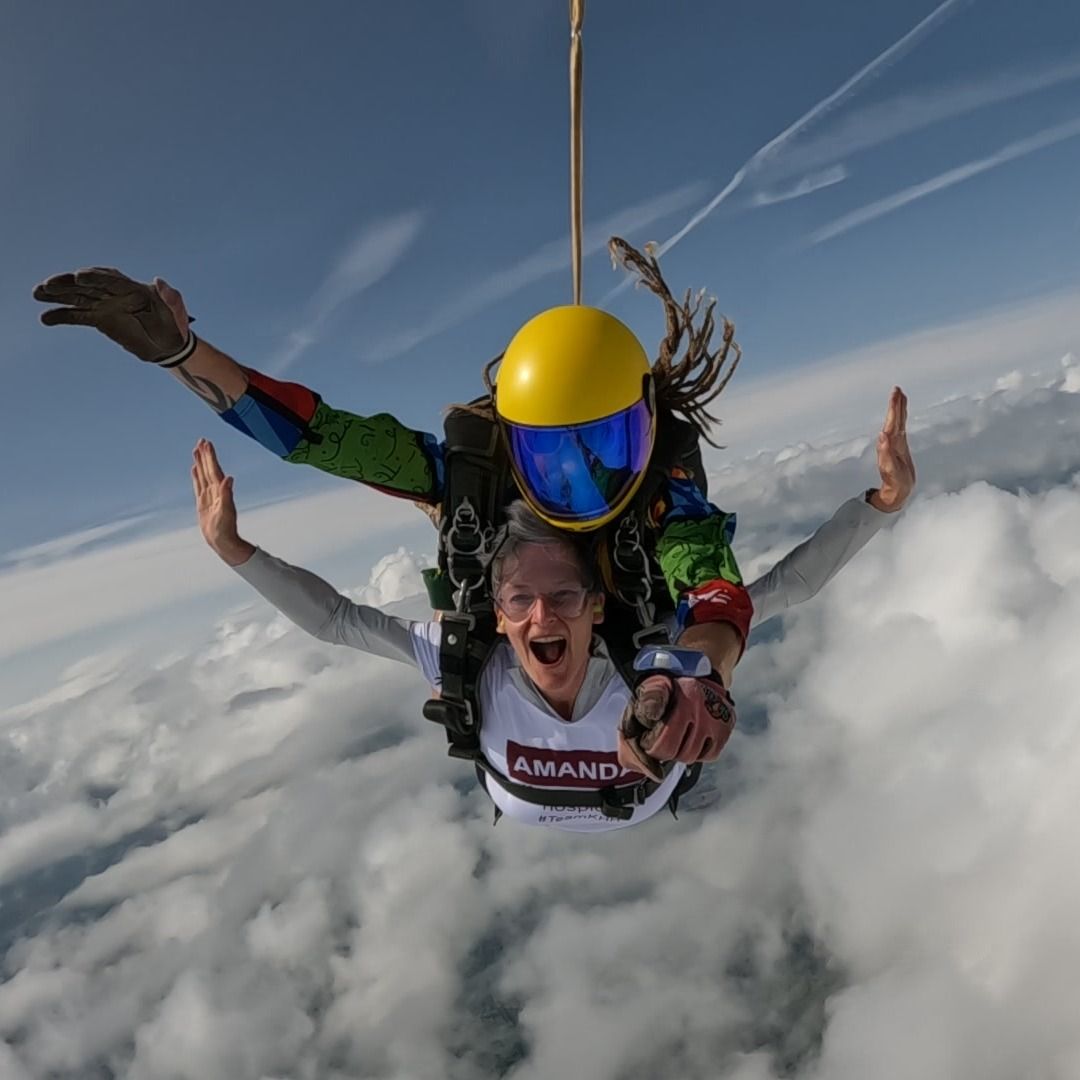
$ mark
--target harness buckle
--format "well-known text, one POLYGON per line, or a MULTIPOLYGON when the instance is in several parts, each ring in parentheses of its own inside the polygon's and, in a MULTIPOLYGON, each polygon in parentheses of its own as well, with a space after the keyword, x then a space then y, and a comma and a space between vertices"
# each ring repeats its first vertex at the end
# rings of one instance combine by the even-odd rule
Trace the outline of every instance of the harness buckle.
POLYGON ((635 649, 639 650, 646 645, 653 644, 670 644, 670 634, 667 626, 662 623, 656 623, 646 626, 632 635, 632 643, 635 649))
POLYGON ((446 556, 447 572, 453 587, 461 591, 461 608, 467 595, 483 584, 484 578, 483 570, 485 557, 491 554, 495 533, 493 525, 482 523, 481 516, 468 497, 463 497, 454 512, 441 537, 442 546, 446 556), (476 575, 476 580, 470 584, 470 575, 476 575))
POLYGON ((467 631, 473 631, 476 626, 476 615, 470 612, 456 610, 452 612, 439 611, 435 612, 436 621, 445 624, 444 629, 448 632, 452 632, 452 625, 457 624, 467 631))
MULTIPOLYGON (((423 714, 426 719, 439 724, 458 736, 465 737, 473 735, 476 731, 475 716, 471 702, 466 699, 459 701, 454 701, 444 698, 430 698, 423 706, 423 714)), ((463 754, 455 754, 455 746, 451 743, 450 756, 468 756, 463 754)))
POLYGON ((643 806, 656 788, 647 777, 632 786, 619 788, 611 787, 600 789, 600 809, 605 816, 621 820, 631 820, 635 806, 643 806))
POLYGON ((630 820, 633 815, 633 807, 616 800, 619 789, 608 787, 600 790, 600 808, 604 816, 620 820, 630 820))

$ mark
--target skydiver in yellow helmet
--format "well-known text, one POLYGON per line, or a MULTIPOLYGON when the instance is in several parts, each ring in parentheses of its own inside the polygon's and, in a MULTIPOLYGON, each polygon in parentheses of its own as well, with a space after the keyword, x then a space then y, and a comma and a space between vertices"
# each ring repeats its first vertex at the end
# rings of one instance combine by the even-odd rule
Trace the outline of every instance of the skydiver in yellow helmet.
POLYGON ((513 337, 499 365, 495 387, 495 406, 518 487, 533 511, 554 526, 577 531, 597 529, 624 513, 641 485, 657 438, 656 397, 649 359, 633 332, 614 316, 593 307, 574 305, 552 308, 530 319, 513 337))

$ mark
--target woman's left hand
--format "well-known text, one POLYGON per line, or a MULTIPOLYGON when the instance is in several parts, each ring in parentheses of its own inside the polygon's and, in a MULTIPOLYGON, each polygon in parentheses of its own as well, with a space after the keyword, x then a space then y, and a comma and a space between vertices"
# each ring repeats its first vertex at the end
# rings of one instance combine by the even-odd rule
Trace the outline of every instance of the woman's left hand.
POLYGON ((897 512, 904 506, 916 484, 916 472, 907 440, 906 426, 907 420, 907 397, 899 387, 894 387, 891 394, 886 417, 877 442, 877 461, 882 484, 870 497, 869 501, 876 509, 886 512, 897 512))

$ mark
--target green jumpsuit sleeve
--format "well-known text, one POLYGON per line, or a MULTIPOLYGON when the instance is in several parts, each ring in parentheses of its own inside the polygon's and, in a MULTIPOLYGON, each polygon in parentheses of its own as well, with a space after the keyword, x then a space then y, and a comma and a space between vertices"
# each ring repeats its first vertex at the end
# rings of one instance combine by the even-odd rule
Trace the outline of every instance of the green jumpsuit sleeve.
POLYGON ((432 505, 440 501, 444 484, 443 447, 434 435, 407 427, 388 413, 363 416, 329 406, 319 395, 301 384, 282 382, 247 367, 248 391, 228 410, 221 414, 222 419, 287 461, 311 465, 333 475, 367 484, 387 493, 432 505))

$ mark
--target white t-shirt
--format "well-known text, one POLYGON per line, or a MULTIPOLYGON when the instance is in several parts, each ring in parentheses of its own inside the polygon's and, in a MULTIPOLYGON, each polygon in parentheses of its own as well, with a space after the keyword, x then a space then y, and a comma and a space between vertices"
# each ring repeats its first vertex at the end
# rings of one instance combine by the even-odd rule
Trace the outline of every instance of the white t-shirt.
MULTIPOLYGON (((481 721, 480 746, 490 764, 510 780, 551 794, 551 804, 535 804, 515 797, 490 776, 486 778, 487 793, 502 813, 518 822, 582 832, 604 831, 637 824, 664 808, 686 767, 677 763, 658 789, 625 820, 604 815, 600 808, 567 806, 559 802, 559 790, 580 792, 634 784, 644 778, 640 774, 623 769, 617 759, 618 727, 631 693, 607 657, 594 657, 590 662, 590 675, 602 679, 600 686, 582 690, 592 700, 584 712, 567 722, 548 706, 526 680, 508 643, 497 644, 479 682, 481 721)), ((412 624, 413 647, 417 665, 434 689, 440 686, 438 657, 442 626, 437 622, 412 624)))

